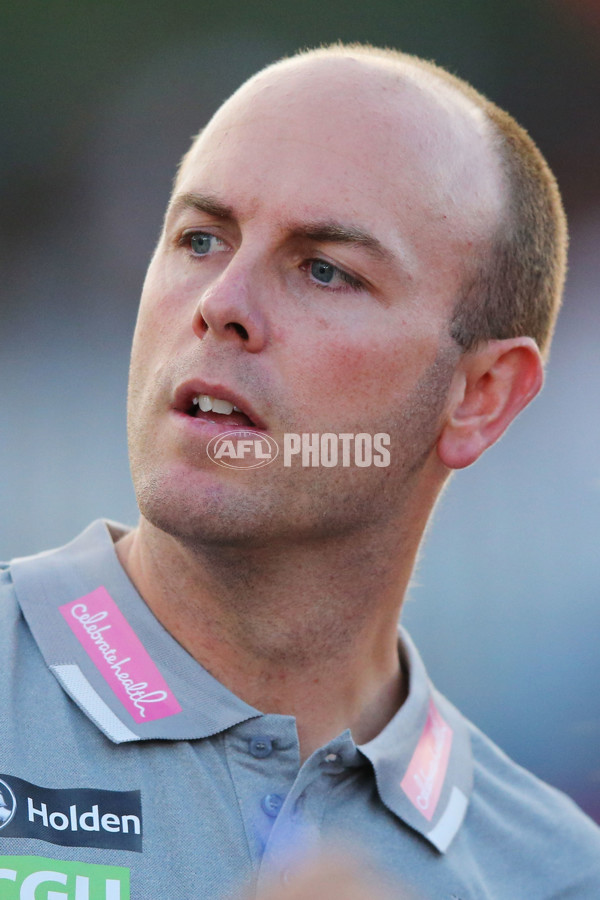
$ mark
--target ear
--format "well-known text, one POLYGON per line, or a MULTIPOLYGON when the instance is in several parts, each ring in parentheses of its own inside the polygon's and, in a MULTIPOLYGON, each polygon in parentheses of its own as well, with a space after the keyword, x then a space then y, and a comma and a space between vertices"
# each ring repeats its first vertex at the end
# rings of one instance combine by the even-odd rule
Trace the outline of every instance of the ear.
POLYGON ((531 337, 520 337, 508 339, 488 341, 463 356, 457 368, 450 388, 446 419, 437 446, 438 457, 445 466, 454 469, 463 468, 475 462, 485 450, 497 441, 516 416, 538 393, 543 383, 543 364, 538 346, 531 337))

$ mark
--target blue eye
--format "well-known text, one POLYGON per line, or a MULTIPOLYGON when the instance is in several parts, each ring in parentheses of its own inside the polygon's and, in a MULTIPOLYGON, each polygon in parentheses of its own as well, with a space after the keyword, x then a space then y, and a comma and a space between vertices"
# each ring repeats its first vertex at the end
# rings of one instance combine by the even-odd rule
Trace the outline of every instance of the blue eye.
POLYGON ((212 243, 214 236, 207 233, 197 232, 190 236, 189 242, 192 252, 197 255, 206 255, 212 248, 212 243))
POLYGON ((305 266, 310 275, 318 285, 327 286, 333 291, 348 288, 358 290, 362 289, 364 286, 362 282, 336 266, 320 258, 315 258, 307 261, 305 266))
POLYGON ((332 265, 322 260, 316 259, 311 262, 310 271, 311 275, 318 281, 324 284, 329 284, 332 280, 336 272, 336 268, 332 265))

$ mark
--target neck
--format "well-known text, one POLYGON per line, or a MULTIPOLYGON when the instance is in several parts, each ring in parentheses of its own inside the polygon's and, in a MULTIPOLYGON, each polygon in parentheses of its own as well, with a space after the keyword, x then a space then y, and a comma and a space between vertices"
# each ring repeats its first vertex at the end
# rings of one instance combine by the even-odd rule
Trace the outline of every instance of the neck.
POLYGON ((409 547, 405 534, 400 553, 397 531, 394 542, 377 533, 304 545, 242 549, 222 546, 186 547, 142 518, 139 527, 118 542, 117 552, 123 567, 160 622, 198 662, 241 699, 264 712, 296 716, 302 759, 348 727, 359 744, 371 739, 382 729, 403 702, 406 692, 398 658, 397 623, 402 599, 418 547, 418 539, 409 547))

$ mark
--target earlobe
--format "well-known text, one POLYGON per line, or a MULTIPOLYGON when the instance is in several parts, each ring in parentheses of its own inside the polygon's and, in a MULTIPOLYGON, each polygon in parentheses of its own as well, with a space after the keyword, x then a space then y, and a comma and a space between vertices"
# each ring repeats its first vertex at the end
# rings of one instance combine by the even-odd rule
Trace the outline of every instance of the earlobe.
POLYGON ((509 339, 489 341, 464 356, 458 368, 450 390, 446 420, 438 442, 437 450, 439 459, 447 468, 456 469, 463 468, 475 462, 484 451, 498 440, 517 415, 538 393, 543 383, 543 366, 540 352, 535 341, 527 336, 509 339))

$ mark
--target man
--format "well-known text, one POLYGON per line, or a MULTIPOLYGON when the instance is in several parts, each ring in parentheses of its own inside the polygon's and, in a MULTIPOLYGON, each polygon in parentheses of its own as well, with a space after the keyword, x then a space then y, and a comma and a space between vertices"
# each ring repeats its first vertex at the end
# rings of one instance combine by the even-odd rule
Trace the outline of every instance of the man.
POLYGON ((430 686, 416 650, 404 632, 398 644, 397 619, 426 523, 449 472, 475 462, 538 391, 564 279, 566 232, 557 186, 539 152, 515 122, 467 86, 428 63, 390 52, 342 45, 284 60, 253 77, 220 108, 182 162, 143 290, 132 355, 128 413, 131 465, 142 518, 134 530, 97 522, 65 549, 12 563, 3 574, 3 658, 15 661, 4 679, 1 776, 17 797, 17 813, 0 838, 8 898, 53 878, 80 900, 85 879, 105 897, 224 897, 241 888, 259 896, 275 882, 292 886, 304 859, 330 845, 364 853, 363 878, 372 871, 393 897, 462 898, 597 898, 600 890, 600 832, 570 801, 514 765, 430 686), (256 465, 245 465, 253 445, 256 465))

